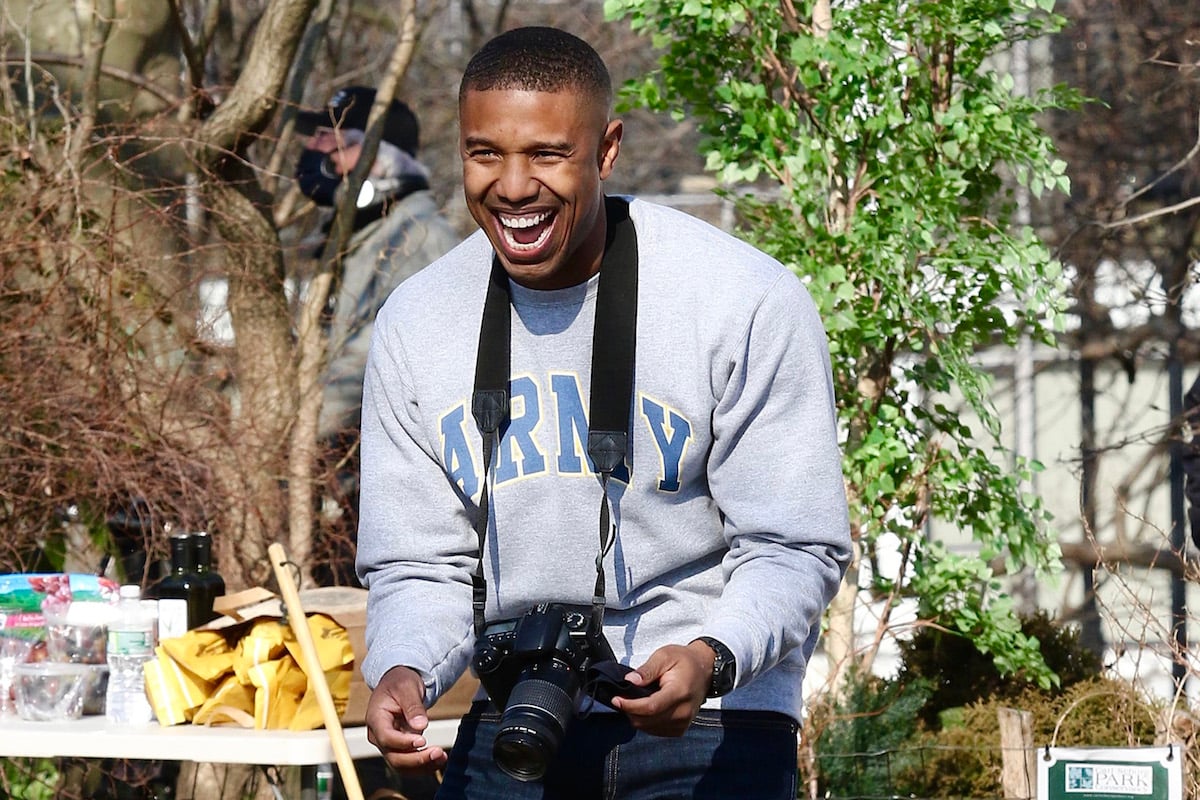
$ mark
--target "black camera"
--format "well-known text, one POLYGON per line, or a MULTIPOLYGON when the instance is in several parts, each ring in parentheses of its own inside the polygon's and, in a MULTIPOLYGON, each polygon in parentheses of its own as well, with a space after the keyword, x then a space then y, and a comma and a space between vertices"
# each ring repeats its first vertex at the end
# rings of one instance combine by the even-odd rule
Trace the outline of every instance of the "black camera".
POLYGON ((618 663, 600 627, 592 622, 591 608, 543 602, 520 617, 488 623, 476 645, 471 667, 496 707, 502 711, 501 724, 492 750, 495 763, 507 774, 520 781, 533 781, 543 777, 563 738, 580 696, 585 694, 609 706, 615 696, 638 697, 650 694, 654 687, 636 687, 623 679, 630 669, 618 663))

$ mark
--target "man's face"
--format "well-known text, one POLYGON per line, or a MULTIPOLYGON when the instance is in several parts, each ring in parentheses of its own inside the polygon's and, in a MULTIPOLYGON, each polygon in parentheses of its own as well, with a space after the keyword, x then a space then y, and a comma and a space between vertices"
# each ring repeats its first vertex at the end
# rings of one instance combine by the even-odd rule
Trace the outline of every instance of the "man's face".
POLYGON ((305 148, 327 154, 338 175, 346 176, 354 167, 361 152, 361 141, 346 143, 342 130, 326 127, 318 127, 308 138, 305 143, 305 148))
POLYGON ((466 203, 474 219, 486 233, 509 276, 518 283, 534 289, 555 289, 580 284, 598 271, 604 248, 605 224, 602 183, 610 175, 619 150, 622 128, 620 120, 609 121, 603 104, 571 91, 551 93, 519 90, 467 91, 460 104, 460 145, 466 203))

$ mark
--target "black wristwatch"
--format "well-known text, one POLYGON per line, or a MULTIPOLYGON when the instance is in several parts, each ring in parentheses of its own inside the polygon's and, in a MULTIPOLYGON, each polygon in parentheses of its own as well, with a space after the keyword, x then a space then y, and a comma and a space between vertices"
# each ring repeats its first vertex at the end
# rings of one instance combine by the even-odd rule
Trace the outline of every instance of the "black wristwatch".
POLYGON ((707 694, 709 698, 721 697, 730 692, 734 687, 736 675, 736 661, 732 652, 721 642, 711 637, 702 636, 695 639, 708 645, 713 651, 715 655, 711 679, 707 694))

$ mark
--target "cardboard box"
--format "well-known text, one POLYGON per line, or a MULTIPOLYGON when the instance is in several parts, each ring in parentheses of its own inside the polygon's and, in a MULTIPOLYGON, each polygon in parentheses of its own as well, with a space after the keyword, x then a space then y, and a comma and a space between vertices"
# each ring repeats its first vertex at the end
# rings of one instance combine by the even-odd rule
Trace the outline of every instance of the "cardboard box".
MULTIPOLYGON (((365 635, 367 590, 355 587, 320 587, 298 591, 300 602, 306 614, 317 613, 327 614, 346 630, 355 656, 354 669, 347 706, 341 720, 344 724, 355 725, 364 723, 370 691, 361 674, 360 665, 366 652, 365 635)), ((223 616, 203 627, 218 629, 260 618, 282 618, 283 612, 281 599, 264 588, 256 587, 219 598, 214 604, 214 609, 223 616)), ((478 680, 468 672, 429 710, 430 719, 457 719, 468 709, 479 686, 478 680)))

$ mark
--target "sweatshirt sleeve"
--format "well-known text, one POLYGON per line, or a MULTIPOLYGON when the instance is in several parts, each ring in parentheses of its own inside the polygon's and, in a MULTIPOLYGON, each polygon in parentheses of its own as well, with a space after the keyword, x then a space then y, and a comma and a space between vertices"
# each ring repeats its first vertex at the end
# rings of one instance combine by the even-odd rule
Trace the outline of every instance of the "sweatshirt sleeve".
POLYGON ((426 704, 432 704, 463 673, 469 661, 471 641, 471 572, 477 547, 466 500, 450 482, 441 467, 436 446, 430 443, 406 363, 399 325, 389 323, 389 305, 381 313, 370 348, 364 382, 361 452, 360 501, 356 570, 361 581, 369 589, 366 634, 367 653, 361 668, 367 684, 374 687, 388 669, 401 664, 416 669, 426 681, 426 704))
POLYGON ((727 585, 704 626, 704 633, 724 642, 735 655, 738 667, 737 686, 743 686, 800 647, 807 661, 816 643, 821 614, 836 593, 850 557, 851 545, 828 346, 816 308, 803 284, 791 274, 783 274, 765 294, 724 366, 713 422, 714 441, 709 464, 710 489, 723 517, 728 551, 723 563, 727 585))

